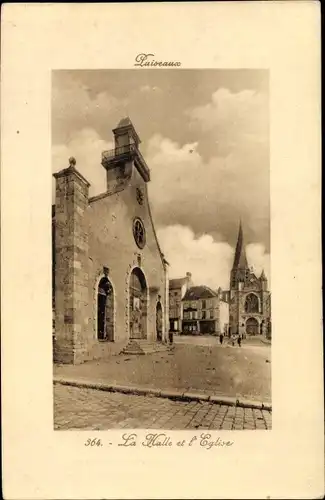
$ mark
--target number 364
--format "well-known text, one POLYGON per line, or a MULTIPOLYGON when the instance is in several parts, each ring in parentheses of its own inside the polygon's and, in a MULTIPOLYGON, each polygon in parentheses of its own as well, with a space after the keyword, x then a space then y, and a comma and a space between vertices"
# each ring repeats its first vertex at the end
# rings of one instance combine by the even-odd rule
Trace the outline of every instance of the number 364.
POLYGON ((97 438, 92 439, 90 438, 89 437, 85 443, 85 446, 92 446, 90 447, 97 446, 102 446, 101 440, 97 438))

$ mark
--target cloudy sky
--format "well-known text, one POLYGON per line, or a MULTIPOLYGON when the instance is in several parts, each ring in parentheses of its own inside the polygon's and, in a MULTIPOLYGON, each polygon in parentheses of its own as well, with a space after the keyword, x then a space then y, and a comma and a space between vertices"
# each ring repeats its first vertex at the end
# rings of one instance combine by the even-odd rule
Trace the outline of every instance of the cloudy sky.
POLYGON ((270 276, 269 115, 268 71, 263 70, 105 70, 55 71, 52 75, 52 139, 53 173, 66 167, 70 156, 76 157, 78 170, 91 182, 91 196, 105 191, 105 172, 100 163, 102 150, 113 148, 113 129, 123 116, 130 117, 142 141, 141 150, 151 171, 149 191, 153 215, 161 247, 171 265, 170 277, 179 277, 191 270, 195 283, 224 288, 229 287, 229 274, 232 263, 240 217, 242 221, 249 263, 259 274, 264 266, 266 274, 270 276))

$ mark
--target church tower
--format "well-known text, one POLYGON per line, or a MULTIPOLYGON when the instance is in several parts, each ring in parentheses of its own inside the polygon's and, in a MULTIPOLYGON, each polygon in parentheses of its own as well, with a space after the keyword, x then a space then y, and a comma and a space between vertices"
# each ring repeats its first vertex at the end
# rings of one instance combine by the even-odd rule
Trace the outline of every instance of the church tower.
POLYGON ((260 334, 267 335, 267 329, 270 322, 270 294, 268 290, 268 284, 264 269, 258 279, 253 269, 249 268, 246 255, 244 237, 242 224, 240 221, 234 259, 232 269, 230 275, 230 293, 229 316, 229 323, 230 333, 240 334, 244 337, 251 335, 256 335, 260 334))
POLYGON ((123 190, 128 187, 133 171, 133 167, 138 171, 141 181, 143 190, 144 184, 150 181, 150 171, 139 149, 141 141, 129 117, 120 120, 117 126, 113 131, 114 137, 114 149, 107 151, 103 151, 102 156, 102 166, 106 169, 107 188, 107 192, 111 193, 123 190))

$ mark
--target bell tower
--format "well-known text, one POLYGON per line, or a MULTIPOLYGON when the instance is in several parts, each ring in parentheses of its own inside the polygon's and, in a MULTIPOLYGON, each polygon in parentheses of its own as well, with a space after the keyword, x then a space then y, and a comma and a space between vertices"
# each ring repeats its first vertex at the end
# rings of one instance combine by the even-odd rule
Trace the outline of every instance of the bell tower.
POLYGON ((246 256, 242 224, 240 221, 234 259, 232 269, 230 275, 230 292, 229 315, 229 325, 231 333, 237 333, 244 336, 261 334, 266 335, 266 326, 270 321, 270 314, 268 284, 267 278, 263 269, 259 278, 255 273, 253 268, 249 268, 246 256))
POLYGON ((242 225, 241 220, 240 222, 234 259, 232 269, 230 275, 230 294, 229 317, 229 325, 231 333, 243 333, 243 323, 241 315, 242 306, 242 302, 244 294, 243 292, 245 287, 246 281, 249 275, 249 269, 246 256, 242 225))
POLYGON ((113 131, 114 137, 114 149, 102 152, 102 166, 106 169, 107 185, 107 192, 113 192, 124 189, 127 185, 127 181, 131 178, 133 166, 138 170, 144 182, 150 181, 150 174, 149 169, 143 157, 140 152, 139 147, 141 141, 129 117, 120 120, 117 126, 113 131))

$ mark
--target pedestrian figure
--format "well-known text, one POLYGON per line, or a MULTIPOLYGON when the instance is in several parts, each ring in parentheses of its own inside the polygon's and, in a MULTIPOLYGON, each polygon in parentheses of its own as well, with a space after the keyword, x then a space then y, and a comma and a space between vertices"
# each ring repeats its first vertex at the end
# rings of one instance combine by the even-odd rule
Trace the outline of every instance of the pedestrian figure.
POLYGON ((220 341, 221 346, 223 342, 223 333, 220 333, 219 339, 220 341))
POLYGON ((241 335, 239 333, 237 341, 238 342, 238 346, 241 347, 241 343, 242 339, 241 335))
POLYGON ((235 344, 236 338, 236 334, 232 334, 232 346, 236 345, 235 344))

